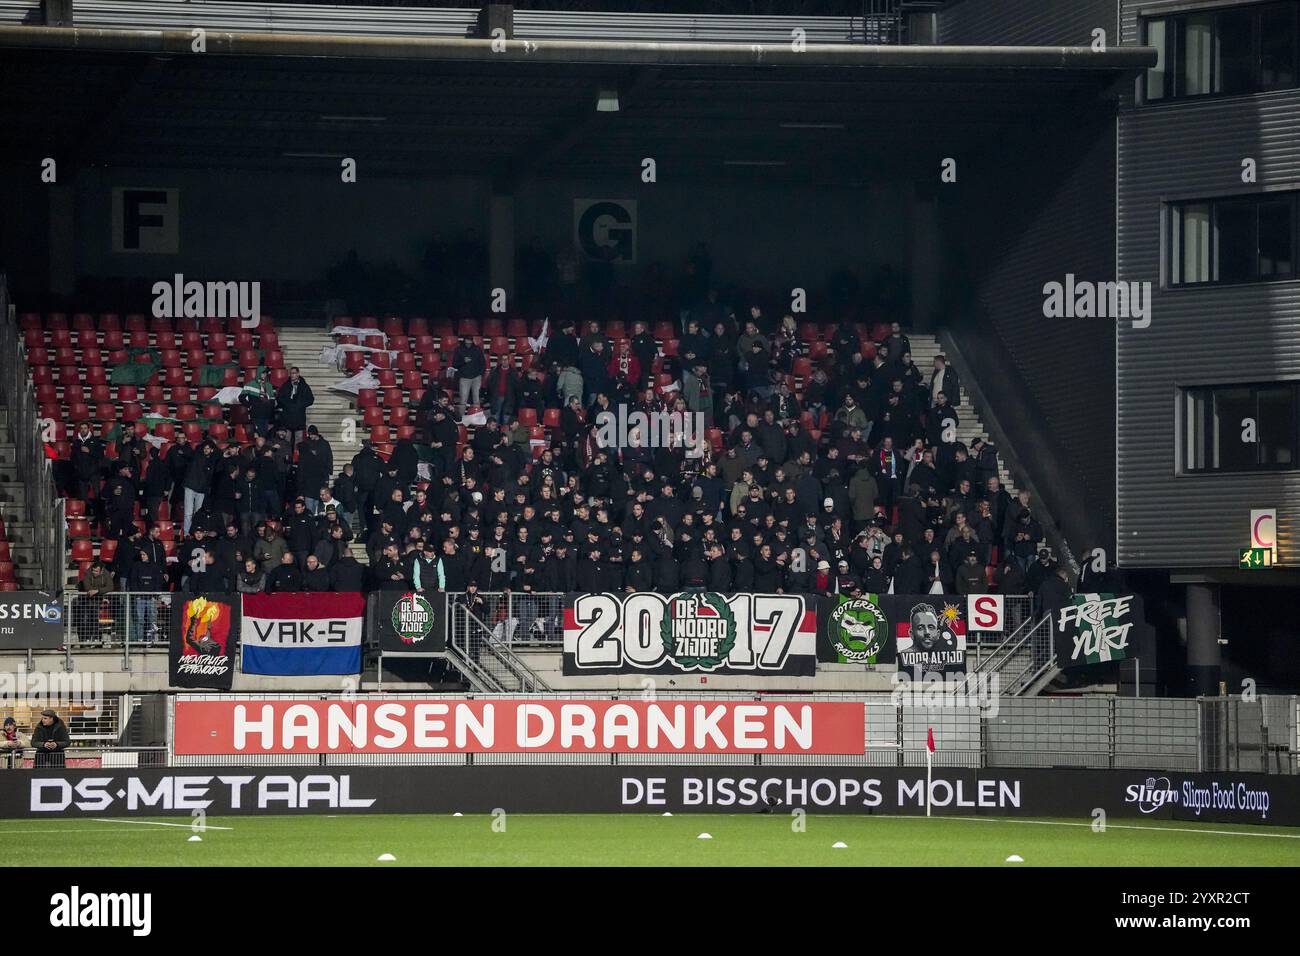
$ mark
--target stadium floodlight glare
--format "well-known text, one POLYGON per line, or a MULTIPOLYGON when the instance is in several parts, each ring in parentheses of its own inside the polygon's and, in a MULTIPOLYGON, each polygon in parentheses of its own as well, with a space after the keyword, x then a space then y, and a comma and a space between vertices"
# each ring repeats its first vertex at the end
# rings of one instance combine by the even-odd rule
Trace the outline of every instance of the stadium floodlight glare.
POLYGON ((616 112, 620 110, 620 105, 617 90, 608 88, 603 88, 599 90, 597 104, 596 108, 598 112, 616 112))

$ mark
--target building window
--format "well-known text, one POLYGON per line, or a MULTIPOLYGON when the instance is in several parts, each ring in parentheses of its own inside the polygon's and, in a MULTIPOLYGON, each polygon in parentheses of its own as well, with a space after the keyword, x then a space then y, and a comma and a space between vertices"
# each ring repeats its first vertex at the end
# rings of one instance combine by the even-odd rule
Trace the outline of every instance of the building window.
POLYGON ((1300 459, 1300 382, 1188 387, 1182 390, 1182 471, 1186 473, 1235 472, 1266 470, 1295 470, 1300 459))
POLYGON ((1145 101, 1154 102, 1178 98, 1245 94, 1300 87, 1300 2, 1288 1, 1149 19, 1145 21, 1145 44, 1158 50, 1158 62, 1145 76, 1145 101))
POLYGON ((1291 279, 1296 276, 1297 225, 1300 221, 1300 193, 1279 193, 1264 195, 1178 202, 1169 204, 1169 285, 1176 286, 1216 283, 1235 283, 1291 279))

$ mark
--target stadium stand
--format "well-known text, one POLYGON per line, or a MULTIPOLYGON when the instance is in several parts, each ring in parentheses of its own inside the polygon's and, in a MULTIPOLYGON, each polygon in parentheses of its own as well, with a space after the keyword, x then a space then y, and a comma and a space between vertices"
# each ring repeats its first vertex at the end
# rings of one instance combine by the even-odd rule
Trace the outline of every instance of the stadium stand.
MULTIPOLYGON (((486 589, 566 590, 573 574, 595 574, 612 590, 702 584, 721 590, 761 573, 767 587, 814 593, 930 589, 1033 592, 1053 565, 1033 560, 1044 532, 1032 508, 1018 539, 1016 518, 1025 508, 959 385, 955 402, 937 404, 943 383, 957 384, 932 337, 909 338, 894 322, 776 322, 754 306, 741 324, 713 298, 680 321, 527 321, 516 318, 335 317, 329 328, 243 328, 239 320, 156 319, 110 312, 21 316, 22 345, 66 504, 69 586, 86 589, 86 574, 109 575, 104 587, 127 590, 139 545, 155 540, 168 589, 274 587, 282 536, 302 572, 314 552, 327 572, 344 551, 368 565, 367 587, 408 586, 420 562, 450 592, 471 581, 486 589), (694 435, 680 416, 664 447, 612 447, 595 426, 600 411, 697 413, 704 426, 694 435), (296 368, 310 396, 305 422, 289 422, 285 396, 296 368), (493 540, 507 544, 513 562, 503 577, 487 560, 493 540), (206 444, 213 448, 211 474, 195 473, 191 457, 206 444), (800 545, 809 548, 806 571, 786 563, 800 545), (330 541, 335 510, 344 518, 341 544, 330 541), (251 573, 242 562, 256 552, 263 559, 251 573), (331 487, 334 500, 322 503, 321 484, 331 487), (203 551, 216 555, 204 571, 203 551)), ((12 561, 0 559, 0 587, 16 587, 12 561)))

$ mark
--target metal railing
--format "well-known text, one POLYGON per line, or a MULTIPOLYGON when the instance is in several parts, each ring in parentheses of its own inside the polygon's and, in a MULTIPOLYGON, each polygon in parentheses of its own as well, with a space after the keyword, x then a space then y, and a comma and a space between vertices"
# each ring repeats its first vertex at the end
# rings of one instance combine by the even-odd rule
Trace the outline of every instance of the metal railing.
POLYGON ((122 649, 122 670, 131 670, 131 652, 153 648, 166 649, 169 645, 172 592, 111 592, 94 595, 69 591, 65 619, 65 646, 70 668, 73 651, 92 649, 122 649))
POLYGON ((15 307, 8 301, 7 278, 0 273, 0 341, 7 344, 0 348, 0 374, 15 451, 16 471, 24 483, 25 520, 31 525, 32 542, 40 575, 40 586, 45 592, 56 593, 64 587, 65 537, 66 531, 63 500, 58 494, 51 462, 45 452, 44 436, 34 387, 27 372, 25 348, 16 318, 15 307))
POLYGON ((485 619, 465 604, 463 594, 447 594, 448 647, 453 660, 478 690, 533 693, 550 691, 548 685, 512 650, 510 641, 514 631, 525 621, 529 626, 542 605, 532 598, 561 598, 561 608, 563 595, 516 595, 496 593, 486 596, 493 599, 484 606, 485 619), (526 615, 522 620, 514 614, 526 615))

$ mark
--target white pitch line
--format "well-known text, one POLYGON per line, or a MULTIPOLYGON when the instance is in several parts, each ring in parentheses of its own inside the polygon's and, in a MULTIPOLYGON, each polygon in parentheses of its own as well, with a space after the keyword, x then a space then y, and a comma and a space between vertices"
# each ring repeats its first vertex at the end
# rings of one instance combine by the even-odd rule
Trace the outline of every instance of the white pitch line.
MULTIPOLYGON (((1287 839, 1300 839, 1300 834, 1263 833, 1240 831, 1224 831, 1172 826, 1165 827, 1116 824, 1106 823, 1104 829, 1118 829, 1181 833, 1189 833, 1287 839)), ((1005 819, 993 817, 948 817, 952 821, 967 822, 1007 823, 1075 827, 1093 827, 1092 823, 1005 819)))
MULTIPOLYGON (((119 824, 126 824, 194 829, 193 823, 175 823, 152 821, 142 821, 118 819, 94 818, 94 822, 101 822, 119 824)), ((209 830, 230 830, 234 828, 204 824, 197 832, 209 830)))

